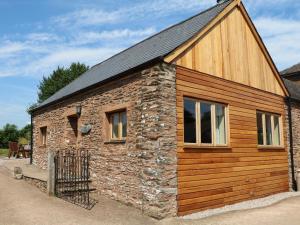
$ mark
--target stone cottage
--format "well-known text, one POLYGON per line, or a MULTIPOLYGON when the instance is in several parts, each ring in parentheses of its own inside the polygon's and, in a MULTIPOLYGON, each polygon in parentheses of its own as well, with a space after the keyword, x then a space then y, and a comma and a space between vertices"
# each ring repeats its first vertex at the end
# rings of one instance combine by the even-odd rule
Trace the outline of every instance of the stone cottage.
POLYGON ((183 215, 289 190, 288 159, 288 151, 285 112, 285 98, 289 95, 272 59, 255 28, 241 0, 220 1, 214 6, 135 45, 95 66, 34 109, 32 113, 33 125, 33 162, 41 167, 47 167, 47 152, 68 149, 88 149, 92 155, 90 167, 93 183, 98 192, 141 209, 144 213, 159 218, 170 216, 183 215), (87 126, 91 128, 89 133, 84 134, 80 131, 87 126))

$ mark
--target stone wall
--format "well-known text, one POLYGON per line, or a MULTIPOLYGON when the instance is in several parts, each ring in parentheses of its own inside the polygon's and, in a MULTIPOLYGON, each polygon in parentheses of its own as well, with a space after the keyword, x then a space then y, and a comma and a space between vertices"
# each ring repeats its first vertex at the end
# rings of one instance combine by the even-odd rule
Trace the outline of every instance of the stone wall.
POLYGON ((145 213, 154 217, 161 218, 168 216, 175 216, 177 211, 176 198, 177 185, 176 176, 176 108, 175 67, 162 63, 125 77, 72 97, 60 103, 35 112, 34 117, 34 142, 33 157, 34 163, 43 168, 47 167, 47 151, 54 151, 73 148, 90 150, 91 156, 91 166, 92 183, 100 194, 107 195, 115 199, 142 209, 145 213), (128 134, 125 143, 109 142, 107 136, 107 112, 125 107, 127 111, 128 134), (79 127, 85 124, 92 124, 92 129, 88 135, 79 135, 75 144, 70 145, 68 138, 69 123, 67 117, 74 113, 77 105, 82 105, 82 111, 79 121, 79 127), (40 146, 40 130, 42 126, 47 126, 47 147, 40 146))
MULTIPOLYGON (((293 146, 294 158, 295 178, 297 177, 297 170, 300 169, 300 103, 298 102, 292 102, 291 109, 292 107, 292 120, 293 140, 293 146)), ((289 135, 288 116, 287 105, 286 108, 286 114, 287 134, 287 139, 288 149, 290 145, 289 139, 289 135)), ((291 186, 291 169, 290 154, 290 150, 289 153, 289 160, 290 188, 291 186)), ((298 189, 300 188, 299 186, 298 189)))

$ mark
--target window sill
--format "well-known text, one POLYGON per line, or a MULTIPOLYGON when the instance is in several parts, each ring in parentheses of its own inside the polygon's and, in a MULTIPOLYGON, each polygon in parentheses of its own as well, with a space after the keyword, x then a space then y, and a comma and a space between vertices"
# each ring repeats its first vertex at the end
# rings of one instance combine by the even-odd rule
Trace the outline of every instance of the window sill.
POLYGON ((220 149, 229 150, 232 148, 229 146, 207 146, 191 145, 184 145, 185 146, 182 148, 186 149, 220 149))
POLYGON ((125 144, 126 142, 126 140, 112 140, 104 142, 104 144, 125 144))
POLYGON ((258 149, 261 150, 285 150, 285 147, 283 146, 258 146, 258 149))

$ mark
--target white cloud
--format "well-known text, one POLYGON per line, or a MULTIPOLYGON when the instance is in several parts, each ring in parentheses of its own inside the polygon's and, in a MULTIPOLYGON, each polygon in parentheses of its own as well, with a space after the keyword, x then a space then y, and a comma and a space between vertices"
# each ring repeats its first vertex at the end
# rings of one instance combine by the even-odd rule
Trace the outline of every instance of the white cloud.
POLYGON ((258 29, 259 29, 261 34, 266 37, 271 36, 285 34, 290 34, 300 32, 299 30, 300 26, 300 21, 296 20, 267 17, 262 17, 264 18, 259 18, 255 19, 255 24, 258 29))
POLYGON ((103 48, 77 48, 61 49, 60 51, 56 51, 40 59, 33 62, 26 66, 23 70, 25 74, 38 74, 39 76, 48 74, 58 66, 65 66, 69 65, 73 62, 80 62, 85 63, 89 65, 93 65, 100 62, 118 52, 123 49, 117 48, 103 48))
POLYGON ((139 38, 149 36, 157 31, 156 30, 156 29, 152 27, 149 28, 136 30, 126 29, 119 29, 107 31, 97 32, 92 31, 88 32, 83 32, 75 36, 74 41, 72 41, 73 46, 75 43, 76 45, 81 44, 88 44, 97 42, 110 41, 117 41, 114 39, 122 39, 127 38, 131 39, 134 38, 139 38))
POLYGON ((117 23, 122 22, 120 23, 127 22, 133 20, 137 20, 142 17, 147 17, 156 18, 160 16, 165 16, 171 13, 174 14, 177 12, 182 12, 186 10, 200 10, 204 8, 215 4, 215 0, 155 0, 153 1, 146 1, 135 5, 130 7, 124 7, 110 11, 104 11, 100 9, 93 9, 85 8, 63 15, 52 18, 52 22, 58 26, 62 27, 65 29, 71 29, 90 26, 93 25, 100 26, 98 25, 117 23))
POLYGON ((96 32, 92 31, 82 32, 76 35, 75 33, 69 34, 66 37, 58 38, 58 36, 46 33, 31 33, 25 36, 24 42, 6 42, 0 50, 0 59, 2 56, 4 60, 0 61, 0 77, 13 76, 25 76, 40 77, 43 75, 47 75, 59 66, 67 66, 73 62, 81 62, 91 66, 98 63, 122 50, 129 45, 154 33, 156 30, 152 27, 148 28, 135 30, 127 29, 119 29, 107 31, 96 32))
POLYGON ((44 42, 55 41, 59 41, 60 39, 56 34, 46 33, 31 33, 27 35, 27 37, 28 41, 39 42, 44 42))
POLYGON ((290 66, 300 61, 300 31, 299 29, 300 25, 300 21, 296 20, 275 18, 267 18, 257 18, 254 22, 263 39, 273 58, 279 69, 282 70, 289 66, 290 66))
POLYGON ((17 42, 6 41, 0 45, 2 45, 2 47, 0 47, 0 58, 10 57, 17 53, 26 49, 26 46, 24 44, 17 42))
POLYGON ((215 0, 201 0, 203 1, 195 0, 155 0, 157 1, 145 2, 136 6, 132 9, 129 10, 134 13, 133 14, 145 12, 144 13, 152 12, 151 13, 162 13, 164 14, 180 12, 180 11, 194 9, 202 9, 205 7, 211 6, 217 3, 216 2, 215 0))
POLYGON ((97 25, 111 23, 118 21, 120 18, 119 14, 115 11, 111 12, 106 12, 101 10, 91 9, 84 9, 76 11, 64 15, 53 18, 53 22, 58 25, 66 28, 71 27, 77 27, 75 26, 81 27, 93 25, 97 25))

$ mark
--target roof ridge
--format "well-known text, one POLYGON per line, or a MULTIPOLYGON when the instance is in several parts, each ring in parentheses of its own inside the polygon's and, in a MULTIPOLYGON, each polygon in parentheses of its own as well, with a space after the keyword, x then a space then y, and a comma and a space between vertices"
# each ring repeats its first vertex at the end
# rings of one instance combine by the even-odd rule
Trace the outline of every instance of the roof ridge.
POLYGON ((125 52, 142 43, 164 32, 182 24, 191 20, 194 18, 199 16, 209 11, 226 3, 229 1, 234 1, 232 0, 225 0, 224 2, 214 5, 207 9, 196 14, 195 15, 188 18, 182 21, 168 27, 148 37, 133 45, 115 54, 114 55, 91 67, 91 69, 98 66, 115 57, 125 52))

